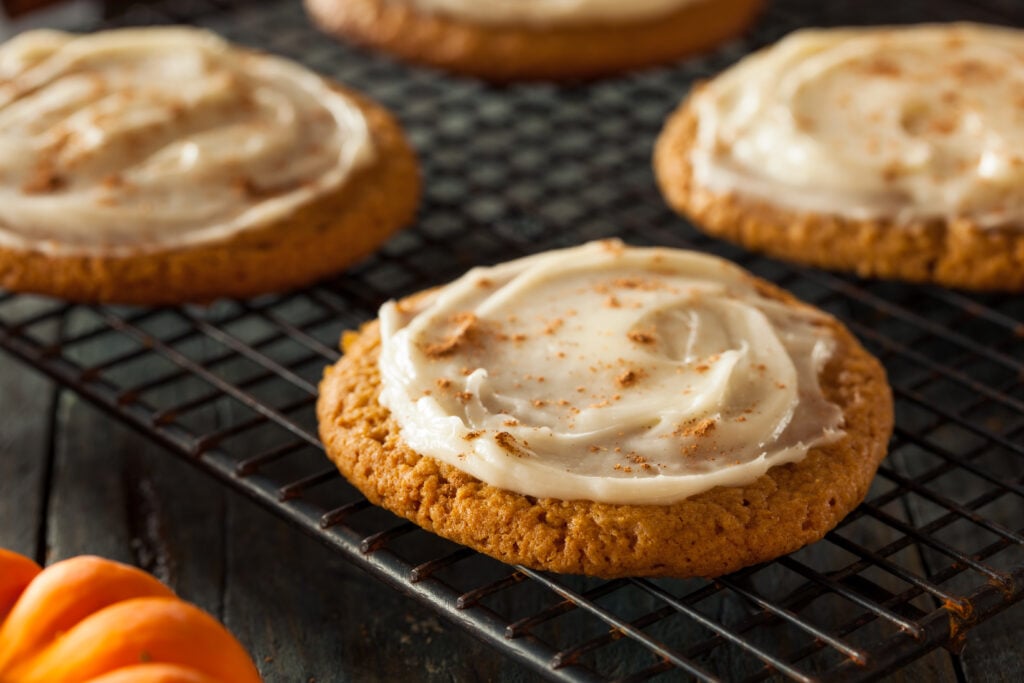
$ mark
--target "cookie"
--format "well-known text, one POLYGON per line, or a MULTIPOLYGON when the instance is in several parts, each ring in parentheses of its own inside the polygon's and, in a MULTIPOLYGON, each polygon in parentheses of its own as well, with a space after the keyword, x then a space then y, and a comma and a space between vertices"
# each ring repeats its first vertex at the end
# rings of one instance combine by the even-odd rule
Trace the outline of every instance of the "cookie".
POLYGON ((52 31, 29 31, 0 47, 0 226, 0 287, 14 291, 41 293, 76 301, 157 304, 209 301, 218 297, 245 297, 304 285, 337 272, 364 257, 414 216, 420 190, 417 161, 394 118, 380 106, 285 59, 236 48, 211 33, 188 27, 110 31, 80 36, 52 31))
POLYGON ((764 0, 585 0, 569 3, 546 0, 519 0, 515 2, 475 2, 471 0, 304 0, 309 13, 324 30, 363 45, 380 49, 406 60, 499 82, 528 79, 570 79, 594 77, 669 62, 710 48, 740 33, 751 23, 764 0))
POLYGON ((893 422, 892 398, 882 367, 837 320, 719 258, 671 249, 627 247, 610 240, 473 270, 448 286, 383 306, 380 319, 344 336, 342 360, 325 371, 317 406, 321 438, 333 463, 369 500, 433 532, 506 562, 552 571, 610 577, 636 575, 716 576, 790 552, 821 538, 863 499, 886 449, 893 422))
POLYGON ((746 58, 710 82, 699 85, 669 119, 657 143, 654 163, 659 185, 669 204, 706 232, 783 259, 872 277, 893 278, 978 290, 1024 291, 1024 100, 1007 93, 1024 93, 1024 31, 968 24, 798 31, 775 45, 746 58))

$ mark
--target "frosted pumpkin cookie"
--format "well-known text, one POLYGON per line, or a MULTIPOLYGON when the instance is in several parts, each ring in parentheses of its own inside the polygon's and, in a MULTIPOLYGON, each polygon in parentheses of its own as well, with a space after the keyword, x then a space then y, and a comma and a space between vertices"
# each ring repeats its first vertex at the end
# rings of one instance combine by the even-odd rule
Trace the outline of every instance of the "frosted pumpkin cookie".
POLYGON ((670 204, 707 232, 782 258, 863 275, 926 281, 973 289, 1024 290, 1024 31, 980 25, 954 24, 896 28, 805 30, 747 58, 709 82, 697 87, 666 125, 655 149, 655 168, 661 188, 670 204))
POLYGON ((560 79, 590 77, 667 62, 711 47, 741 32, 752 20, 764 0, 528 0, 305 0, 308 11, 323 29, 360 43, 388 51, 402 58, 496 81, 523 79, 560 79))
POLYGON ((561 572, 611 576, 639 575, 714 576, 784 554, 822 537, 865 497, 892 430, 892 400, 883 369, 836 320, 723 260, 693 252, 600 242, 473 270, 452 284, 382 307, 379 319, 344 337, 344 357, 325 373, 317 406, 321 438, 338 469, 372 501, 436 533, 507 562, 561 572))
POLYGON ((79 300, 155 304, 246 296, 305 284, 333 273, 370 253, 380 242, 412 218, 419 196, 417 163, 397 124, 384 109, 288 60, 237 48, 208 32, 187 28, 113 30, 82 36, 52 31, 26 32, 0 47, 0 287, 79 300))

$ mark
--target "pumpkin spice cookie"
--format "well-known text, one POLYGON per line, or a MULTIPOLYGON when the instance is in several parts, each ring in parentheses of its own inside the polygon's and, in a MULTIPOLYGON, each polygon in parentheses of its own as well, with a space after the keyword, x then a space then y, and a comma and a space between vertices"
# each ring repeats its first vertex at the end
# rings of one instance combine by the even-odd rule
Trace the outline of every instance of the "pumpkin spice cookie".
POLYGON ((309 13, 324 30, 365 45, 384 50, 407 60, 496 81, 531 79, 567 79, 593 77, 668 62, 712 47, 746 29, 764 2, 759 0, 560 0, 304 0, 309 13))
POLYGON ((1024 59, 1024 31, 980 25, 952 24, 891 28, 803 30, 750 57, 695 90, 669 120, 655 147, 655 171, 667 201, 708 233, 781 258, 860 274, 982 290, 1024 291, 1024 59))
POLYGON ((715 576, 782 555, 821 538, 864 498, 892 431, 892 400, 883 369, 835 319, 721 259, 693 252, 656 248, 631 248, 610 240, 472 270, 453 284, 383 306, 379 319, 344 337, 344 357, 325 373, 317 406, 321 439, 338 469, 372 501, 438 534, 504 561, 553 571, 610 577, 632 575, 715 576))
POLYGON ((234 47, 211 33, 187 27, 110 31, 80 36, 53 31, 25 32, 0 48, 0 287, 84 301, 156 304, 211 300, 222 296, 243 297, 307 284, 359 261, 412 218, 419 198, 417 162, 395 121, 383 108, 287 60, 234 47))

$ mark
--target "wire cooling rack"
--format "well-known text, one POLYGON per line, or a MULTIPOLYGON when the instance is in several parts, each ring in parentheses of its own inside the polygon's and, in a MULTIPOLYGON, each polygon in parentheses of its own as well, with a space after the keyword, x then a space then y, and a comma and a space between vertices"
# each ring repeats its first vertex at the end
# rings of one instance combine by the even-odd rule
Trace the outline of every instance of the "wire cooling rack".
POLYGON ((427 191, 417 224, 346 275, 303 291, 200 307, 149 309, 76 305, 0 292, 0 345, 268 508, 400 591, 416 597, 498 649, 556 680, 724 679, 865 680, 876 678, 940 646, 957 647, 973 626, 1024 597, 1024 297, 971 295, 937 288, 864 281, 782 264, 702 236, 665 208, 654 187, 650 165, 651 145, 665 116, 693 83, 799 26, 962 19, 1021 24, 1024 10, 1012 1, 875 3, 778 0, 749 35, 709 56, 619 79, 573 86, 542 84, 497 88, 402 65, 349 48, 314 32, 295 1, 186 0, 137 6, 106 20, 107 25, 183 22, 205 25, 238 42, 284 54, 363 90, 397 111, 423 158, 427 191), (339 333, 372 317, 382 301, 449 280, 471 266, 612 235, 633 243, 691 247, 725 255, 841 318, 885 363, 897 398, 897 425, 890 452, 866 501, 822 541, 785 558, 714 580, 612 580, 550 575, 508 566, 443 540, 370 505, 326 462, 316 435, 313 406, 321 368, 336 359, 339 333))

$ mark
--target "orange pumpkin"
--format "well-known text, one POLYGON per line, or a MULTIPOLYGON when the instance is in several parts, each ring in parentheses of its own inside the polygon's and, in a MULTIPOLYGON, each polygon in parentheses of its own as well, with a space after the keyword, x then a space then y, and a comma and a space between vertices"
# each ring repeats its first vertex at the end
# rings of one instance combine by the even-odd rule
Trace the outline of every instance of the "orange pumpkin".
POLYGON ((207 613, 177 598, 172 591, 153 577, 133 567, 87 555, 59 562, 43 570, 28 558, 0 548, 0 683, 260 683, 260 676, 243 648, 228 631, 207 613))

